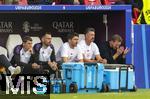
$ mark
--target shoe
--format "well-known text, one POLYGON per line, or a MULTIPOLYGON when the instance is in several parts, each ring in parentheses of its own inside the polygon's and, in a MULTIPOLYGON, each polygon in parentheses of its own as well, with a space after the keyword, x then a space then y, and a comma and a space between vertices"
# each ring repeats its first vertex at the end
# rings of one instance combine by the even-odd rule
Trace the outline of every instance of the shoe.
POLYGON ((21 73, 21 68, 22 67, 18 66, 15 68, 13 75, 14 73, 16 75, 21 73))
POLYGON ((19 66, 15 67, 11 66, 8 68, 11 74, 11 76, 16 75, 21 73, 21 67, 19 66))

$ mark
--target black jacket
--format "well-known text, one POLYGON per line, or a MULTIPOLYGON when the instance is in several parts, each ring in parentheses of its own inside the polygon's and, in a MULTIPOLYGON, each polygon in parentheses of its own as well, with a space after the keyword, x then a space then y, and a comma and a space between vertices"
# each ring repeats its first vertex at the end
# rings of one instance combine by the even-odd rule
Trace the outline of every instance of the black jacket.
POLYGON ((104 42, 100 45, 100 49, 99 47, 101 57, 107 59, 108 64, 125 64, 125 59, 121 57, 123 56, 121 55, 115 60, 114 61, 113 56, 116 52, 116 50, 114 50, 114 49, 110 47, 109 42, 104 42))
MULTIPOLYGON (((41 62, 39 59, 40 50, 42 47, 42 43, 38 43, 34 45, 33 49, 34 51, 34 53, 35 54, 31 55, 30 63, 36 63, 40 65, 40 64, 44 64, 48 65, 48 62, 41 62)), ((55 61, 56 61, 55 53, 54 46, 51 44, 50 46, 52 50, 52 52, 50 58, 52 62, 55 61)))
POLYGON ((12 61, 10 61, 13 66, 21 66, 22 67, 30 65, 26 63, 20 61, 20 52, 23 47, 22 45, 17 45, 14 49, 13 55, 14 54, 11 60, 12 61))

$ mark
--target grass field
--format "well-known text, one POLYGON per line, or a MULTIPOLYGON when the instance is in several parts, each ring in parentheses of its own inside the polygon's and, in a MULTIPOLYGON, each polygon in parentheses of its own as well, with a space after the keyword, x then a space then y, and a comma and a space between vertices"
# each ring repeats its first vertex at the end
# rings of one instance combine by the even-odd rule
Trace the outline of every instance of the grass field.
POLYGON ((117 92, 103 93, 89 94, 63 94, 53 95, 55 94, 50 95, 50 99, 150 99, 150 90, 146 89, 142 89, 140 90, 136 91, 138 92, 123 92, 119 93, 117 92))
POLYGON ((104 93, 88 94, 59 94, 43 95, 6 95, 2 94, 0 95, 0 99, 150 99, 150 90, 146 89, 141 89, 136 92, 122 92, 120 93, 116 92, 104 93))

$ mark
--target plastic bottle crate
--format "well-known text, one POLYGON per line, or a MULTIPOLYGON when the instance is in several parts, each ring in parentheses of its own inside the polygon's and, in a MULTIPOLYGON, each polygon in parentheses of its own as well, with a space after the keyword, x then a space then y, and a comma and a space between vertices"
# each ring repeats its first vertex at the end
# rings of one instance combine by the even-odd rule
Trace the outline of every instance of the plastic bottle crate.
POLYGON ((83 88, 84 88, 84 70, 85 72, 84 68, 85 70, 84 65, 83 63, 64 63, 63 65, 62 63, 62 67, 63 71, 62 69, 63 74, 62 72, 62 78, 65 79, 66 79, 66 85, 67 89, 66 87, 66 92, 69 92, 69 86, 72 82, 76 82, 76 83, 78 87, 78 89, 83 88))
POLYGON ((103 64, 95 63, 97 64, 92 64, 76 63, 65 63, 62 65, 63 73, 63 79, 66 79, 67 92, 71 91, 69 89, 69 85, 72 83, 76 82, 77 86, 77 92, 81 93, 84 92, 94 92, 101 91, 102 87, 103 77, 103 72, 104 68, 103 64))
MULTIPOLYGON (((119 90, 119 68, 114 68, 112 69, 104 69, 104 80, 103 84, 106 85, 107 85, 108 89, 108 90, 112 90, 116 91, 114 90, 119 90)), ((120 81, 120 89, 127 90, 134 90, 135 86, 135 76, 134 71, 131 67, 130 69, 129 67, 128 72, 125 70, 121 70, 120 81)))

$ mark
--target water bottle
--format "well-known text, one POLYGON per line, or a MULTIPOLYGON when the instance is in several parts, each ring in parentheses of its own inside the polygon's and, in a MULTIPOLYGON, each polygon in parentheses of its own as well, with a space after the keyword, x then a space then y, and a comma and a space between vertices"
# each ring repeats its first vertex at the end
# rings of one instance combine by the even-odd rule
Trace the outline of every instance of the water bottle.
POLYGON ((50 93, 54 93, 53 92, 54 81, 52 80, 50 80, 50 93))
POLYGON ((62 80, 61 88, 61 92, 64 93, 66 93, 66 85, 65 80, 62 80))
POLYGON ((55 84, 54 85, 53 89, 54 91, 52 92, 58 94, 61 93, 61 86, 59 82, 57 80, 55 84))
POLYGON ((77 93, 78 89, 78 87, 76 83, 77 82, 72 82, 69 87, 70 94, 71 93, 77 93))

